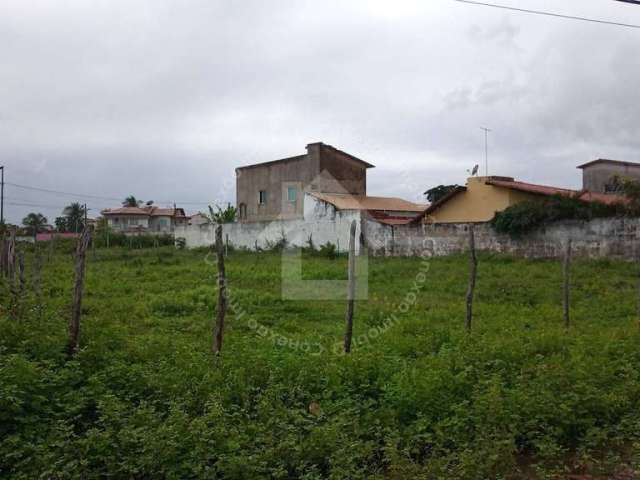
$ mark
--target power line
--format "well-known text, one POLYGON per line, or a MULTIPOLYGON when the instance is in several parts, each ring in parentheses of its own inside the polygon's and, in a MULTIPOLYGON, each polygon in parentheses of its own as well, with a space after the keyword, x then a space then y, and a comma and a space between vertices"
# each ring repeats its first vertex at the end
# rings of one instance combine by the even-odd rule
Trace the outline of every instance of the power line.
POLYGON ((101 200, 118 201, 122 200, 114 197, 104 197, 93 195, 87 194, 83 194, 53 190, 43 188, 17 184, 9 182, 6 182, 6 184, 17 188, 38 191, 47 193, 77 197, 92 198, 101 200))
POLYGON ((471 0, 452 0, 461 3, 489 7, 525 13, 548 16, 558 18, 582 21, 601 24, 624 27, 629 28, 640 29, 640 25, 636 24, 630 24, 610 21, 570 15, 561 14, 550 12, 520 8, 502 5, 471 0))
MULTIPOLYGON (((55 190, 32 186, 18 184, 9 182, 5 182, 5 185, 9 185, 17 188, 41 192, 58 195, 70 196, 76 198, 89 198, 99 200, 104 200, 122 202, 122 197, 109 197, 78 193, 55 190)), ((163 203, 170 204, 174 203, 184 205, 208 205, 212 203, 211 201, 205 202, 187 202, 169 200, 165 201, 159 201, 156 203, 163 203)))

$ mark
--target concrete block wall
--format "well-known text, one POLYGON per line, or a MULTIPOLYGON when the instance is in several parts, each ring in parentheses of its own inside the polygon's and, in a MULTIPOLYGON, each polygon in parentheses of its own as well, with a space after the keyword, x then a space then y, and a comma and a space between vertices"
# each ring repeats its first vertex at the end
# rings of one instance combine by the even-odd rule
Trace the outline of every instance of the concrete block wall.
MULTIPOLYGON (((566 242, 571 237, 574 255, 592 258, 615 258, 633 260, 640 257, 640 218, 610 218, 588 221, 563 221, 540 229, 519 239, 497 234, 489 224, 476 224, 474 228, 477 250, 507 254, 531 258, 558 258, 563 255, 566 242)), ((432 256, 442 256, 466 252, 468 248, 468 224, 405 225, 392 227, 369 221, 367 225, 367 237, 371 252, 376 255, 386 255, 409 256, 415 255, 432 256)))
MULTIPOLYGON (((441 224, 427 225, 419 224, 392 226, 379 223, 370 219, 362 220, 360 211, 341 211, 306 194, 305 199, 304 218, 266 222, 238 223, 224 225, 223 230, 232 245, 249 249, 264 248, 284 237, 290 246, 305 247, 311 236, 316 248, 328 242, 336 244, 342 253, 348 250, 350 223, 356 221, 358 239, 363 223, 369 252, 374 255, 393 256, 444 256, 466 252, 468 248, 468 224, 441 224)), ((567 239, 572 238, 574 255, 592 258, 608 257, 632 260, 640 258, 640 218, 612 218, 589 221, 563 221, 540 229, 519 239, 497 234, 488 223, 475 224, 476 245, 478 250, 534 258, 557 258, 562 256, 567 239)), ((188 248, 213 245, 214 241, 214 228, 208 224, 176 228, 175 237, 184 237, 188 248)))

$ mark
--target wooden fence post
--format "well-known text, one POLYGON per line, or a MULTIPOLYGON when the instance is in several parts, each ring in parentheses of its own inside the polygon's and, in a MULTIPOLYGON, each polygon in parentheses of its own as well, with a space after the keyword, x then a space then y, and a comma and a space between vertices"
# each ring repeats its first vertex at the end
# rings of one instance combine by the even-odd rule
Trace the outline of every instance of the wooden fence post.
POLYGON ((470 267, 469 281, 466 296, 466 319, 465 326, 467 331, 470 332, 472 327, 474 293, 476 281, 478 260, 477 259, 475 245, 474 227, 471 223, 469 226, 469 233, 470 267))
POLYGON ((15 275, 16 261, 16 240, 15 238, 16 234, 15 230, 11 230, 8 241, 6 250, 7 252, 7 275, 9 282, 10 287, 13 287, 16 281, 15 275))
POLYGON ((218 275, 217 279, 218 293, 216 319, 214 334, 214 342, 213 351, 216 356, 220 355, 222 348, 226 307, 226 283, 224 257, 224 247, 222 237, 222 225, 217 225, 216 230, 216 240, 217 262, 218 275))
POLYGON ((5 232, 3 232, 1 241, 0 246, 0 274, 6 278, 7 276, 7 241, 5 232))
POLYGON ((565 328, 570 328, 570 269, 571 255, 572 241, 569 237, 567 241, 564 254, 563 269, 563 315, 565 328))
POLYGON ((356 223, 355 220, 351 223, 349 245, 348 270, 347 306, 347 309, 345 319, 346 327, 344 339, 344 353, 350 353, 353 331, 353 323, 354 305, 356 284, 355 271, 355 260, 356 262, 355 249, 356 223))
POLYGON ((50 239, 48 254, 48 261, 51 261, 54 252, 55 246, 55 237, 56 239, 55 233, 52 233, 50 239))
POLYGON ((32 268, 32 286, 37 303, 40 308, 42 301, 42 269, 43 259, 40 247, 39 249, 37 246, 34 253, 32 268))
POLYGON ((229 237, 229 235, 227 234, 225 234, 225 257, 229 256, 228 255, 229 237))
POLYGON ((80 325, 81 315, 81 307, 83 294, 85 269, 86 252, 91 236, 90 229, 85 226, 78 241, 75 254, 75 279, 73 295, 73 300, 71 316, 69 324, 69 338, 67 348, 67 355, 72 358, 78 352, 79 344, 80 325))
POLYGON ((16 289, 20 297, 24 291, 26 281, 25 278, 24 252, 20 251, 16 255, 16 289))

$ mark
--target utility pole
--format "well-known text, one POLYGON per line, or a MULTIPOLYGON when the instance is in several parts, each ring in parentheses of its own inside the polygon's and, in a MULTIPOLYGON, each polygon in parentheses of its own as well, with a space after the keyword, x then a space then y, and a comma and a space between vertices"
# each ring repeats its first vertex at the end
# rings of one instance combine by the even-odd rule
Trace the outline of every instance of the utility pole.
POLYGON ((4 225, 4 166, 0 166, 1 177, 0 182, 0 225, 4 225))
POLYGON ((485 176, 489 176, 488 155, 488 133, 492 131, 491 129, 485 127, 481 127, 479 128, 485 132, 485 176))

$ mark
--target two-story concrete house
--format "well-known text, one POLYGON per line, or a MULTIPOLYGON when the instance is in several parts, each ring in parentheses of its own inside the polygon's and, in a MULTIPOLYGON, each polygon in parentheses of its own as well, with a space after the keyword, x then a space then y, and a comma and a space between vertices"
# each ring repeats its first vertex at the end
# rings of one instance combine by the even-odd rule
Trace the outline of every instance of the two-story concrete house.
POLYGON ((375 166, 352 155, 320 142, 307 145, 305 154, 268 162, 236 168, 236 196, 239 222, 269 221, 279 219, 295 219, 304 217, 304 194, 308 192, 365 196, 367 191, 366 174, 368 169, 375 166))
POLYGON ((319 201, 332 205, 339 210, 355 210, 366 211, 377 218, 391 220, 395 218, 414 217, 427 207, 397 198, 367 196, 367 170, 375 167, 369 163, 330 145, 319 142, 306 145, 307 154, 236 168, 238 220, 243 223, 266 221, 303 219, 305 211, 305 198, 313 197, 312 203, 319 201))
POLYGON ((112 209, 106 209, 101 212, 106 219, 109 227, 116 231, 124 233, 144 233, 167 234, 172 233, 177 226, 183 226, 187 224, 188 218, 182 208, 162 208, 155 206, 146 206, 144 207, 124 207, 112 209))

